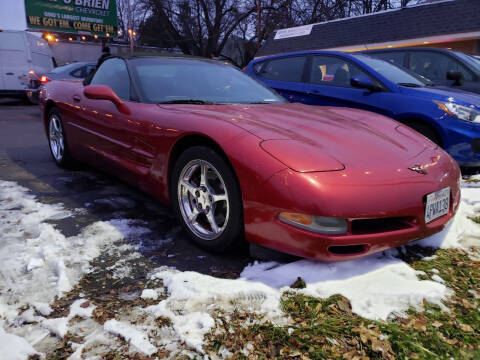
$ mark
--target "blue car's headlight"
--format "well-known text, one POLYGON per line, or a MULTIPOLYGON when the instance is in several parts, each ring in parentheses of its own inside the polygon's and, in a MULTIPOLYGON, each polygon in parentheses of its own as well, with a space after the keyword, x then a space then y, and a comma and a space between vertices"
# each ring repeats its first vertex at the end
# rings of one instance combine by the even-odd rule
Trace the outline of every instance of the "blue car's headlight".
POLYGON ((451 102, 445 102, 435 101, 439 108, 443 111, 449 115, 457 118, 461 120, 466 121, 480 123, 480 112, 474 108, 461 105, 451 102))

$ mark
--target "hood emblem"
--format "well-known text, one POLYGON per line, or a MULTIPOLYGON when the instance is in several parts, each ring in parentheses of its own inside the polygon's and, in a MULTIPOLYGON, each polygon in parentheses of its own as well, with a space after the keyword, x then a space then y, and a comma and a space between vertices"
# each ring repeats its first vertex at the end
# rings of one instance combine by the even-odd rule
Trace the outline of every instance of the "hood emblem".
POLYGON ((426 170, 422 169, 419 165, 414 165, 416 166, 409 167, 408 169, 416 172, 420 174, 424 175, 428 174, 426 170))

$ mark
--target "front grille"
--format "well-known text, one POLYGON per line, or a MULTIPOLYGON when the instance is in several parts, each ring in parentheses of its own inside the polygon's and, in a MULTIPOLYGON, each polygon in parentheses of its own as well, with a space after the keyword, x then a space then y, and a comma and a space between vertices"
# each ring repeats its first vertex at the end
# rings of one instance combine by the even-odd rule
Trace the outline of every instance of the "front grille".
POLYGON ((351 225, 351 233, 355 235, 389 232, 394 231, 405 229, 412 227, 412 224, 415 218, 409 217, 393 217, 391 218, 360 219, 352 220, 351 225))

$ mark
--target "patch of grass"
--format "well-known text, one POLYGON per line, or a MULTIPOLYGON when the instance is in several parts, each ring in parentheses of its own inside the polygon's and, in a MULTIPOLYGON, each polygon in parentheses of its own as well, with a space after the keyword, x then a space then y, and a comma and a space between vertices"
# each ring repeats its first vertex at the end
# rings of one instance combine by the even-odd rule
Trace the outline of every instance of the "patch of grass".
POLYGON ((480 224, 480 216, 471 216, 468 218, 476 223, 480 224))
POLYGON ((256 324, 245 326, 244 315, 236 314, 227 320, 220 315, 223 331, 217 331, 217 335, 211 336, 206 346, 207 352, 218 352, 222 347, 233 353, 233 359, 240 359, 248 354, 248 358, 278 358, 319 359, 331 358, 340 359, 470 359, 480 359, 480 301, 478 297, 480 293, 480 263, 471 259, 465 252, 458 250, 438 250, 434 259, 428 261, 412 259, 410 266, 426 273, 422 278, 429 279, 436 273, 454 293, 442 307, 424 302, 424 310, 420 312, 410 309, 404 318, 397 318, 387 321, 374 321, 363 318, 353 313, 348 300, 340 295, 335 295, 325 299, 314 298, 291 292, 283 294, 282 306, 285 313, 291 317, 291 325, 279 326, 268 322, 262 324, 259 318, 256 324))

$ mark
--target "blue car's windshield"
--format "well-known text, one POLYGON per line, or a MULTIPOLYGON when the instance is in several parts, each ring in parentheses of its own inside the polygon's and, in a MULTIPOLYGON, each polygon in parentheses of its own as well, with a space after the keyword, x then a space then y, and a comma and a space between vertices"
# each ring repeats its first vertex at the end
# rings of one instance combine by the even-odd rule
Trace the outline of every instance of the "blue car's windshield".
POLYGON ((468 55, 464 53, 455 51, 455 54, 468 63, 479 71, 480 71, 480 60, 472 56, 468 55))
POLYGON ((431 81, 409 70, 394 65, 389 62, 371 57, 367 55, 352 55, 356 58, 370 67, 375 71, 392 82, 398 85, 417 87, 421 87, 432 84, 431 81))

